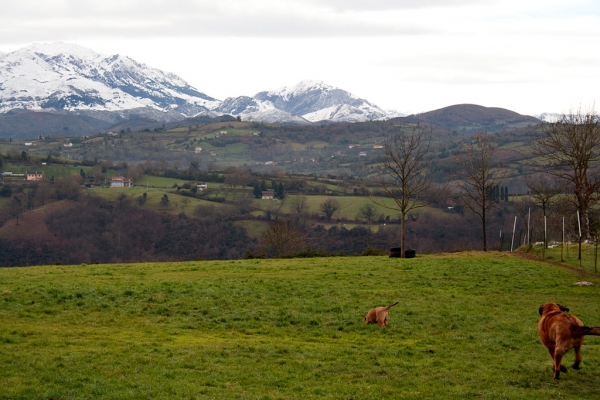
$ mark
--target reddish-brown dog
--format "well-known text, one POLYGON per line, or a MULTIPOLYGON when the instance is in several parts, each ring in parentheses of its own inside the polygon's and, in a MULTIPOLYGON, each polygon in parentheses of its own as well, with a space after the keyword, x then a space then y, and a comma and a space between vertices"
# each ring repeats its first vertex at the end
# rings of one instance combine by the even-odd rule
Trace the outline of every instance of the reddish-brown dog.
POLYGON ((387 321, 388 317, 388 310, 393 306, 397 305, 398 302, 391 304, 386 307, 380 307, 374 308, 369 311, 365 317, 365 324, 373 324, 378 323, 381 329, 388 325, 387 321))
POLYGON ((574 316, 566 313, 569 309, 559 304, 553 303, 546 303, 539 307, 539 313, 541 317, 538 324, 538 328, 540 339, 549 352, 554 362, 554 379, 559 379, 560 372, 567 372, 567 368, 561 365, 563 356, 571 349, 575 349, 575 361, 572 367, 579 370, 582 359, 581 347, 585 335, 593 335, 600 336, 600 327, 588 327, 584 326, 581 320, 574 316))

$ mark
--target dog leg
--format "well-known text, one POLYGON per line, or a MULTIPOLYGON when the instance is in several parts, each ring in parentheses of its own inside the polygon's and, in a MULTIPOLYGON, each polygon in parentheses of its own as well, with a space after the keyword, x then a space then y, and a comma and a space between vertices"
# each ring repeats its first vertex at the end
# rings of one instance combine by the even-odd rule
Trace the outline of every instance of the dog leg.
POLYGON ((574 347, 575 353, 575 361, 573 365, 572 364, 572 368, 577 370, 580 369, 580 364, 582 360, 581 350, 581 346, 576 346, 578 347, 574 347))
POLYGON ((559 379, 560 374, 561 370, 563 372, 567 372, 567 369, 563 366, 561 364, 564 353, 560 351, 556 350, 554 357, 554 379, 559 379))

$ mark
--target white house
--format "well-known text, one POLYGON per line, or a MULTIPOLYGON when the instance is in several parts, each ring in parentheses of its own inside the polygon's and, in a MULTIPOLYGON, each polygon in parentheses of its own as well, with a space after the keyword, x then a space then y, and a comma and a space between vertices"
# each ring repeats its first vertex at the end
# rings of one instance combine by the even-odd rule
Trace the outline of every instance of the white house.
POLYGON ((111 178, 111 183, 110 187, 112 188, 117 187, 131 187, 132 185, 132 181, 130 178, 126 178, 122 176, 115 176, 111 178))
POLYGON ((198 154, 202 152, 202 148, 200 147, 195 147, 195 154, 198 154))

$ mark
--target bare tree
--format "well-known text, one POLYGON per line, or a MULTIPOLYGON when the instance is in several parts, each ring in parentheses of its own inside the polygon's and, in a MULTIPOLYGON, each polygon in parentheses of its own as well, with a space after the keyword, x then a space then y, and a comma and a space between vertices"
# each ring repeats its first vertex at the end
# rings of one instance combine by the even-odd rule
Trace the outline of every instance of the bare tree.
POLYGON ((529 175, 526 179, 526 185, 530 192, 530 196, 533 203, 541 208, 545 218, 549 209, 554 203, 554 199, 561 191, 560 185, 544 176, 531 178, 529 175))
POLYGON ((320 207, 322 212, 325 216, 328 221, 330 221, 334 214, 338 211, 340 207, 340 203, 336 200, 331 198, 329 198, 323 202, 320 207))
POLYGON ((573 201, 579 212, 582 220, 582 237, 590 237, 590 210, 599 200, 598 193, 600 189, 600 123, 594 109, 587 111, 580 110, 561 115, 555 123, 543 123, 542 133, 536 140, 531 150, 534 157, 532 163, 537 169, 557 178, 572 195, 573 201))
POLYGON ((302 215, 304 213, 308 212, 309 209, 309 205, 307 199, 305 195, 301 195, 293 198, 292 203, 292 207, 294 212, 295 211, 298 215, 302 215))
POLYGON ((261 237, 261 241, 266 248, 273 251, 276 255, 279 258, 291 255, 301 249, 305 242, 305 237, 301 230, 292 224, 290 220, 284 221, 277 221, 271 222, 268 227, 263 233, 261 237))
POLYGON ((464 154, 457 157, 458 167, 458 178, 457 185, 461 189, 459 193, 466 207, 480 217, 482 223, 483 245, 483 250, 487 252, 487 239, 486 228, 488 211, 495 205, 496 201, 494 194, 495 189, 503 180, 505 176, 505 169, 494 166, 494 156, 497 149, 497 145, 493 143, 490 136, 486 132, 482 132, 474 135, 474 143, 465 144, 464 149, 464 154))
POLYGON ((20 216, 23 212, 23 206, 22 201, 20 197, 14 196, 12 201, 9 206, 9 211, 10 215, 16 218, 16 225, 19 225, 19 220, 20 216))
POLYGON ((365 219, 367 223, 369 223, 375 218, 376 212, 376 208, 373 204, 367 203, 360 207, 357 216, 359 218, 365 219))
POLYGON ((384 142, 382 153, 378 163, 371 172, 371 178, 381 186, 385 194, 394 201, 394 206, 390 206, 379 198, 371 197, 372 202, 382 207, 399 211, 401 216, 401 256, 404 257, 406 237, 406 229, 405 224, 407 215, 411 211, 431 204, 436 195, 431 196, 432 183, 428 171, 429 162, 426 157, 429 151, 431 140, 431 130, 419 122, 401 128, 395 132, 393 136, 384 142))

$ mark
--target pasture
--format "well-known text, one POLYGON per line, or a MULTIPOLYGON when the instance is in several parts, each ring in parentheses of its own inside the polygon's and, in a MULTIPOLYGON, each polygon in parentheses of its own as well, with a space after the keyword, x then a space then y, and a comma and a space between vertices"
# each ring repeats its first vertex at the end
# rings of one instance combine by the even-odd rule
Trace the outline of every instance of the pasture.
MULTIPOLYGON (((561 302, 588 325, 600 325, 599 286, 580 287, 573 284, 581 279, 600 284, 599 275, 587 275, 537 261, 522 259, 515 254, 470 252, 424 256, 405 260, 382 257, 353 257, 58 266, 0 269, 0 399, 94 398, 238 398, 263 399, 323 398, 370 399, 478 398, 491 399, 594 398, 600 397, 600 337, 588 337, 584 346, 582 369, 563 374, 560 381, 552 381, 551 359, 537 337, 538 306, 547 301, 561 302), (370 308, 400 301, 391 311, 387 329, 364 325, 363 317, 370 308)), ((563 362, 569 367, 573 360, 572 352, 563 362)))

